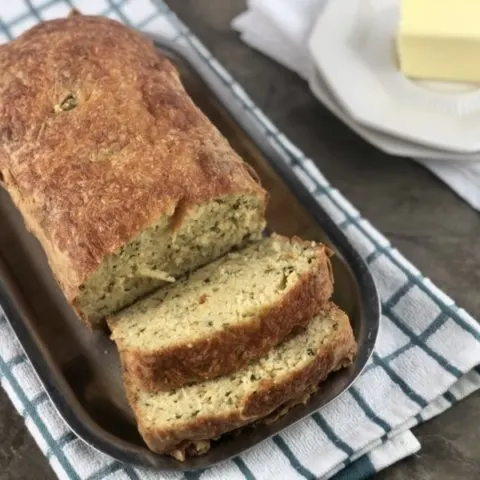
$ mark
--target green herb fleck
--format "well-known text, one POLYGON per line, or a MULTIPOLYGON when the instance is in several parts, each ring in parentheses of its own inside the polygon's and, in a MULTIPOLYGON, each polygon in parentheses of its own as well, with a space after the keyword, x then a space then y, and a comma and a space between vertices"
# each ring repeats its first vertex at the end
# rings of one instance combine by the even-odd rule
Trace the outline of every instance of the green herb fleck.
POLYGON ((78 101, 76 97, 72 94, 70 94, 58 105, 55 106, 55 110, 58 111, 68 111, 73 109, 77 107, 78 105, 78 101))

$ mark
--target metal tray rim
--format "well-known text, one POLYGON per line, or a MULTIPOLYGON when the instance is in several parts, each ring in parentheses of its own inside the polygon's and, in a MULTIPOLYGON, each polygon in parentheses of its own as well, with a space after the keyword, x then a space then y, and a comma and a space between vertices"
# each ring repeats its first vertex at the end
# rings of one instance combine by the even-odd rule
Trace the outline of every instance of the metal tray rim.
MULTIPOLYGON (((252 125, 240 114, 237 102, 218 90, 218 79, 212 77, 203 63, 186 49, 164 38, 148 34, 158 49, 171 52, 180 58, 196 72, 202 80, 217 97, 231 116, 253 141, 276 172, 288 186, 296 197, 322 226, 347 262, 360 287, 360 295, 365 301, 366 315, 372 322, 367 344, 363 346, 367 349, 363 364, 345 388, 349 388, 362 372, 372 353, 378 335, 380 314, 380 302, 375 283, 365 263, 346 237, 303 184, 292 174, 280 151, 274 149, 262 133, 252 125)), ((64 392, 70 389, 59 370, 52 367, 55 363, 46 361, 50 356, 32 330, 25 324, 22 309, 9 295, 7 291, 17 289, 13 283, 8 288, 0 281, 0 303, 12 328, 43 387, 59 414, 75 434, 93 448, 120 461, 141 466, 155 467, 157 454, 151 452, 141 455, 125 441, 102 429, 106 438, 99 436, 95 430, 95 422, 90 418, 81 405, 71 405, 70 400, 75 397, 71 395, 68 401, 64 392)), ((173 467, 160 469, 164 471, 184 471, 193 468, 179 462, 173 467)), ((300 418, 277 430, 272 435, 297 422, 300 418)), ((234 455, 242 453, 258 444, 256 443, 234 455)), ((321 408, 334 400, 335 396, 326 401, 321 408)), ((214 462, 194 468, 211 466, 219 462, 214 462)), ((3 262, 0 257, 0 270, 4 270, 3 262)), ((217 461, 223 461, 232 457, 228 457, 217 461)))

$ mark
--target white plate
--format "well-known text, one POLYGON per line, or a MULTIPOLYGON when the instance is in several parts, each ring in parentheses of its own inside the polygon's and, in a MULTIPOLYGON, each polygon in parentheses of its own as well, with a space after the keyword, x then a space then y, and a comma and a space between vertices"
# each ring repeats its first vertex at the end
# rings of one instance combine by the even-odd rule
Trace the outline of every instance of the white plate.
POLYGON ((469 162, 480 161, 480 152, 469 154, 465 154, 453 152, 446 152, 442 150, 438 150, 417 144, 389 135, 378 130, 366 127, 358 123, 343 110, 341 105, 337 101, 320 73, 316 70, 313 70, 309 82, 310 87, 315 96, 327 107, 329 111, 365 140, 381 150, 391 155, 443 162, 469 162))
POLYGON ((309 43, 309 48, 311 55, 329 87, 341 105, 355 120, 363 125, 412 142, 439 149, 465 153, 477 153, 480 149, 480 86, 412 82, 397 70, 394 43, 398 22, 399 0, 330 0, 314 28, 309 43))
MULTIPOLYGON (((476 209, 480 211, 480 163, 464 162, 458 161, 456 164, 445 160, 462 160, 462 154, 448 154, 441 152, 442 157, 431 158, 429 154, 430 150, 426 150, 427 156, 412 155, 412 159, 416 160, 425 167, 429 169, 466 201, 476 209)), ((336 116, 360 136, 385 152, 396 155, 407 156, 419 147, 377 131, 369 129, 355 122, 341 107, 336 101, 319 73, 314 71, 310 76, 309 84, 312 91, 319 100, 336 116)), ((474 155, 468 155, 469 160, 474 160, 474 155)), ((480 152, 478 155, 480 160, 480 152)))

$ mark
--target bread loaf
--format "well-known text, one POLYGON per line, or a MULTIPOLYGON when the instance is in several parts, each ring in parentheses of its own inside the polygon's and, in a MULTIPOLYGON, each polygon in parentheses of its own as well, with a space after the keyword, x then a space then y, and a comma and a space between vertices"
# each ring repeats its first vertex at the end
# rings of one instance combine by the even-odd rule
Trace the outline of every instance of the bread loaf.
POLYGON ((273 349, 263 357, 231 375, 166 392, 153 393, 138 388, 128 373, 124 378, 127 396, 135 414, 140 432, 151 450, 161 453, 175 451, 184 447, 185 441, 197 443, 214 438, 266 416, 282 405, 310 391, 312 387, 323 381, 330 372, 350 364, 357 348, 348 317, 331 303, 325 312, 315 317, 304 331, 273 349))
POLYGON ((132 380, 149 390, 174 388, 192 382, 208 379, 227 374, 266 353, 271 348, 285 339, 295 327, 304 327, 323 307, 334 291, 328 250, 321 244, 273 235, 203 267, 172 285, 159 290, 106 320, 120 352, 123 367, 132 380))
POLYGON ((108 18, 75 15, 40 24, 13 41, 0 47, 0 179, 23 216, 27 227, 39 240, 45 251, 52 270, 67 299, 89 325, 98 326, 104 316, 118 310, 148 292, 258 236, 263 229, 266 194, 251 176, 247 167, 217 130, 192 102, 183 88, 176 70, 138 33, 108 18))

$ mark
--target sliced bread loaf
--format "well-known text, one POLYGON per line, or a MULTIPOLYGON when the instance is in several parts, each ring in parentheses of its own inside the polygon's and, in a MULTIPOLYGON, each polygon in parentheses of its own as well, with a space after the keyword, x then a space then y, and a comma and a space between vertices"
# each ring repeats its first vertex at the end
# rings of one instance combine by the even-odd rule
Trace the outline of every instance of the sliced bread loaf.
POLYGON ((265 354, 269 349, 283 340, 296 326, 304 326, 321 309, 332 294, 333 282, 327 248, 319 244, 273 235, 234 253, 229 254, 171 285, 160 290, 106 320, 119 350, 124 370, 142 386, 150 390, 163 390, 181 386, 187 383, 216 377, 228 373, 265 354))
POLYGON ((160 453, 174 451, 186 441, 197 442, 215 438, 227 432, 252 422, 269 414, 282 405, 306 392, 326 378, 329 373, 350 363, 356 351, 356 345, 348 317, 332 303, 324 311, 313 319, 305 330, 273 349, 265 356, 231 375, 170 391, 153 393, 139 388, 132 380, 132 374, 125 374, 124 378, 127 396, 137 419, 139 430, 150 449, 160 453))
POLYGON ((51 269, 67 299, 89 326, 100 326, 104 317, 178 276, 211 261, 252 238, 257 239, 263 229, 266 192, 258 185, 251 171, 216 128, 194 104, 184 89, 176 69, 139 33, 109 18, 75 15, 42 23, 0 48, 0 183, 8 192, 23 216, 27 227, 38 239, 46 253, 51 269))

